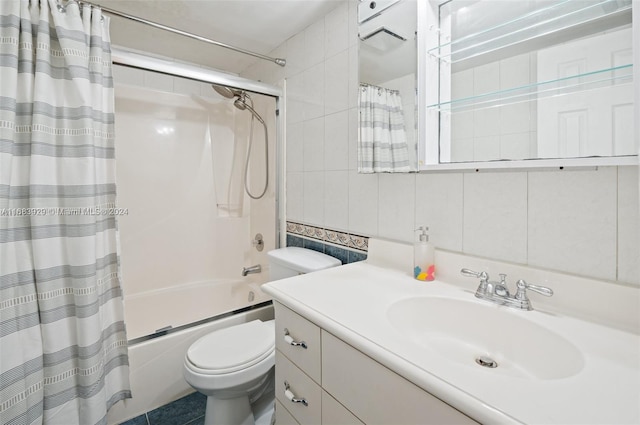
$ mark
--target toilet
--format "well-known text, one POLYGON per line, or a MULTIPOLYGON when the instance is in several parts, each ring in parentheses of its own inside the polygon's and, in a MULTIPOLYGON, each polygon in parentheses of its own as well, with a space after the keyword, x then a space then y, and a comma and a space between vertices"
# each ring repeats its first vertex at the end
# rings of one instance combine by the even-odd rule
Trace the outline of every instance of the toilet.
MULTIPOLYGON (((207 401, 204 425, 254 425, 256 421, 256 405, 264 406, 264 397, 272 397, 268 406, 273 406, 275 351, 275 326, 273 320, 267 321, 256 320, 215 331, 200 338, 189 347, 186 354, 183 369, 184 378, 193 388, 207 396, 207 401)), ((286 247, 268 252, 270 271, 270 280, 277 280, 341 265, 338 259, 309 249, 294 247, 286 247)), ((270 415, 265 423, 270 424, 270 415)))

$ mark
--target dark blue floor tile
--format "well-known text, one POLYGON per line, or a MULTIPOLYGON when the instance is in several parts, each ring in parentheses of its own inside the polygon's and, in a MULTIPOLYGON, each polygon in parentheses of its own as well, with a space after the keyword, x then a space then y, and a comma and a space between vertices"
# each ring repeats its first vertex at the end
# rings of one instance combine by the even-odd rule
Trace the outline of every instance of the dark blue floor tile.
POLYGON ((145 413, 142 415, 138 416, 120 424, 121 425, 148 425, 148 421, 145 413))
POLYGON ((329 255, 338 259, 343 263, 341 264, 347 264, 348 262, 348 251, 342 248, 337 247, 330 245, 325 245, 325 254, 329 255))
POLYGON ((349 251, 349 255, 348 262, 351 263, 366 260, 368 254, 364 253, 357 252, 351 251, 349 251))
POLYGON ((204 425, 204 416, 202 416, 200 417, 195 419, 191 421, 184 425, 204 425))
POLYGON ((154 410, 147 413, 150 425, 183 425, 195 420, 204 415, 206 407, 206 396, 198 392, 194 393, 154 410))
POLYGON ((288 234, 286 236, 286 246, 289 247, 303 247, 303 239, 297 236, 296 236, 288 234))

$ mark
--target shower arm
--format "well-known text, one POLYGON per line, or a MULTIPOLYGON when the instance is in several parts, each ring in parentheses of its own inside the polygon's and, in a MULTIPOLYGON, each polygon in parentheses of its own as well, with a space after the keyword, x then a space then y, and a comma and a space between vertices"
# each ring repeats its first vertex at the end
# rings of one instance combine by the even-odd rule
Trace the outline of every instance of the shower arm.
POLYGON ((280 58, 275 58, 241 48, 233 46, 188 32, 151 21, 135 16, 124 13, 120 11, 85 1, 78 1, 78 3, 92 6, 102 10, 103 12, 126 19, 154 27, 163 30, 211 44, 248 55, 272 62, 283 67, 286 65, 286 59, 280 58))

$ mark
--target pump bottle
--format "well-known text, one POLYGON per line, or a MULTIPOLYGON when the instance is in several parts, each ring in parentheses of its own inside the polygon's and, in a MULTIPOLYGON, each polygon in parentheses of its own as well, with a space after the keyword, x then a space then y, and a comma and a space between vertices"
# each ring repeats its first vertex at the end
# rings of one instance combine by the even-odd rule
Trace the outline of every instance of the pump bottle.
POLYGON ((427 226, 422 226, 415 230, 420 232, 418 239, 414 245, 414 278, 421 281, 433 281, 435 278, 434 247, 429 242, 429 237, 427 231, 429 230, 427 226))

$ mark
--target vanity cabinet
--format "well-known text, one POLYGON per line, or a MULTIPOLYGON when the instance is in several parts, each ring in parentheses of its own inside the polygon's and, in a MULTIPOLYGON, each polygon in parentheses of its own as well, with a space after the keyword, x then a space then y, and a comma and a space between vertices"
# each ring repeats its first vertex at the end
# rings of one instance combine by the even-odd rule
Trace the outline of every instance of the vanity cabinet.
POLYGON ((276 423, 289 425, 293 420, 302 425, 319 424, 475 424, 473 420, 318 326, 278 302, 274 302, 276 322, 276 423), (300 345, 292 345, 285 340, 285 328, 295 343, 305 343, 307 349, 300 345), (286 387, 290 391, 287 398, 286 387))

